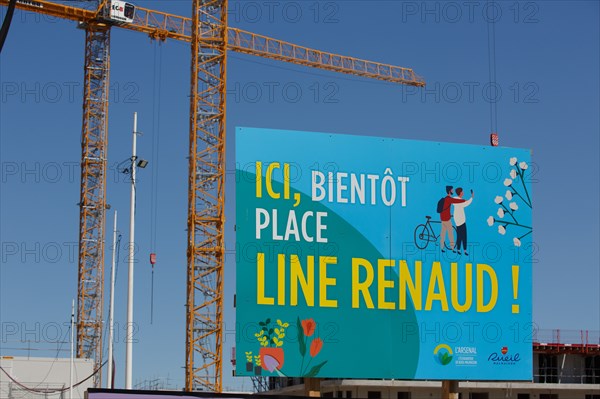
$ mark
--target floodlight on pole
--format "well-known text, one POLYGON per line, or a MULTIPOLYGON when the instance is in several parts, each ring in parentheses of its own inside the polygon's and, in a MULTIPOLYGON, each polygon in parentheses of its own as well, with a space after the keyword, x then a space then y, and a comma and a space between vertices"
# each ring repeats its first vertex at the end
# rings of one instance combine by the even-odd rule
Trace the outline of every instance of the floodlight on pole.
POLYGON ((143 159, 140 159, 137 163, 137 165, 138 167, 143 169, 144 167, 145 169, 148 164, 148 161, 143 159))

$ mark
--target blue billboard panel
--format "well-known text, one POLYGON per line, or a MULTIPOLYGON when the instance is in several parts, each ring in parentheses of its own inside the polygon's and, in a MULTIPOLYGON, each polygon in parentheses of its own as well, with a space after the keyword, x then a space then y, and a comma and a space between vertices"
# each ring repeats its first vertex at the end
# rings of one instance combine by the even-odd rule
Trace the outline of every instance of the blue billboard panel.
POLYGON ((528 380, 532 379, 531 304, 532 207, 530 150, 334 134, 243 128, 236 129, 237 348, 237 375, 343 378, 494 380, 528 380))

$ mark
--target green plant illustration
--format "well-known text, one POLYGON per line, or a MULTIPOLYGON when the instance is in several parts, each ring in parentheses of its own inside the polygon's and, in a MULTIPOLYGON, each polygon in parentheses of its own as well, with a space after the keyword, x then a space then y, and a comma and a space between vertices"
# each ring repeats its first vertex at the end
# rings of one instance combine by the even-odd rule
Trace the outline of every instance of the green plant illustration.
POLYGON ((251 363, 252 361, 253 356, 252 355, 252 351, 247 351, 249 352, 245 352, 246 360, 247 362, 251 363))
POLYGON ((258 341, 261 347, 282 347, 284 343, 285 333, 286 329, 289 327, 289 323, 285 323, 278 319, 275 323, 272 323, 271 319, 269 318, 262 322, 258 322, 261 329, 259 332, 254 334, 258 341))

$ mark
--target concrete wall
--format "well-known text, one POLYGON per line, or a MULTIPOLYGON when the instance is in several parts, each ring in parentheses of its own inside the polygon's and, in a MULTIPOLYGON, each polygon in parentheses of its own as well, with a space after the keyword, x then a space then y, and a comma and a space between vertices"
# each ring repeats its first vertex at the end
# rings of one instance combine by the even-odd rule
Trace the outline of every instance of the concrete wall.
MULTIPOLYGON (((5 356, 0 359, 0 365, 14 380, 28 388, 36 390, 54 390, 67 389, 62 392, 44 394, 29 391, 21 387, 10 379, 4 372, 0 371, 0 399, 65 399, 69 397, 70 359, 13 357, 5 356)), ((73 384, 78 383, 93 374, 93 361, 86 359, 74 359, 73 384)), ((93 377, 73 389, 73 399, 83 399, 85 391, 93 385, 93 377)))

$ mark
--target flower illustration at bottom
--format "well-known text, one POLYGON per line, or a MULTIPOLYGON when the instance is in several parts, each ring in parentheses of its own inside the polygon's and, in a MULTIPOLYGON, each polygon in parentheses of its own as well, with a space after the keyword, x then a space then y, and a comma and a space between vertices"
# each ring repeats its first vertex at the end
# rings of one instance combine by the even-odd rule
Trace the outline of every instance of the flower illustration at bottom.
POLYGON ((513 242, 516 247, 520 247, 521 246, 521 242, 519 238, 515 237, 514 239, 513 237, 513 242))
POLYGON ((496 204, 501 204, 503 202, 503 198, 500 196, 496 196, 494 201, 495 201, 496 204))
POLYGON ((301 358, 299 374, 297 375, 308 378, 317 376, 322 368, 329 360, 322 360, 319 364, 311 366, 312 361, 320 352, 323 346, 323 340, 317 336, 316 327, 317 323, 312 319, 301 320, 298 316, 297 321, 298 347, 301 358), (305 360, 308 356, 310 356, 307 363, 305 360))
POLYGON ((511 166, 514 166, 517 162, 517 158, 515 157, 511 157, 509 161, 511 166))
POLYGON ((487 223, 490 227, 494 224, 495 220, 493 216, 489 216, 487 219, 487 223))
POLYGON ((506 231, 505 227, 500 225, 499 227, 498 225, 498 230, 499 234, 504 235, 505 235, 506 231))
POLYGON ((518 210, 518 204, 515 202, 511 202, 509 206, 510 206, 510 209, 514 210, 518 210))
POLYGON ((517 175, 517 171, 514 169, 513 168, 510 172, 510 176, 512 179, 516 179, 517 175))
POLYGON ((323 345, 323 342, 321 338, 316 338, 311 342, 310 349, 310 356, 313 357, 314 357, 320 352, 323 345))
POLYGON ((276 369, 281 369, 284 363, 284 352, 282 348, 261 348, 260 353, 260 357, 261 367, 266 370, 270 372, 276 369))
POLYGON ((511 190, 507 190, 505 194, 505 196, 509 201, 512 200, 513 194, 511 190))
POLYGON ((512 179, 507 178, 505 179, 503 184, 508 187, 510 187, 512 185, 513 181, 512 179))
POLYGON ((504 210, 501 208, 499 208, 497 214, 499 218, 503 218, 505 214, 504 210))
POLYGON ((312 336, 314 334, 316 326, 316 322, 311 318, 312 319, 302 320, 301 322, 302 328, 305 336, 308 337, 312 336))
POLYGON ((264 367, 270 372, 271 372, 279 366, 279 362, 273 357, 268 355, 264 357, 264 367))
POLYGON ((528 168, 528 164, 525 162, 521 162, 519 165, 519 167, 523 170, 529 169, 528 168))

